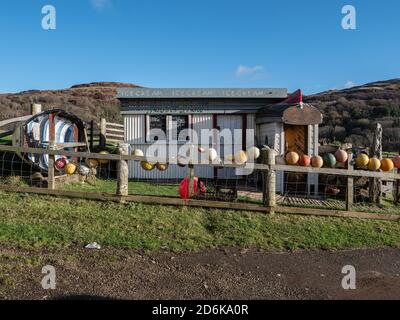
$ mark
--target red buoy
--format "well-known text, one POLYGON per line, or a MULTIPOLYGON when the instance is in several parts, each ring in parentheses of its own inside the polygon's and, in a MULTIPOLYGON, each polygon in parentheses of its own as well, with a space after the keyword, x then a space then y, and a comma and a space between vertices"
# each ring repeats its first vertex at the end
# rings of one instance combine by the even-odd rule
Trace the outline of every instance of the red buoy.
MULTIPOLYGON (((183 179, 180 184, 180 190, 179 188, 180 193, 180 197, 183 199, 188 199, 190 198, 189 183, 189 178, 187 177, 183 179)), ((195 176, 193 179, 193 191, 194 195, 197 195, 199 193, 198 186, 199 185, 197 176, 196 178, 195 176)), ((205 193, 206 191, 206 189, 202 181, 200 181, 200 193, 205 193)))

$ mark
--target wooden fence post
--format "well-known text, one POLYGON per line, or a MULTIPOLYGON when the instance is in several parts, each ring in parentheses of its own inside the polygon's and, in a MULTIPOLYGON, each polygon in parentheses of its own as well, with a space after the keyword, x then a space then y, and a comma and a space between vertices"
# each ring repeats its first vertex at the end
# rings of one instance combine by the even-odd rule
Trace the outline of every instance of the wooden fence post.
POLYGON ((42 112, 42 105, 40 104, 32 104, 31 107, 31 115, 36 115, 42 112))
MULTIPOLYGON (((379 123, 377 123, 373 137, 373 140, 370 152, 370 157, 376 157, 381 160, 382 158, 382 125, 379 123)), ((379 205, 381 204, 382 184, 382 180, 378 178, 369 178, 369 196, 371 202, 379 205)))
POLYGON ((90 125, 90 149, 92 152, 94 145, 94 122, 95 121, 91 120, 90 125))
MULTIPOLYGON (((127 196, 129 193, 128 184, 129 186, 129 173, 128 164, 126 160, 120 160, 118 161, 117 170, 117 189, 116 194, 120 196, 127 196)), ((126 144, 122 143, 118 145, 119 154, 124 155, 128 155, 129 153, 129 144, 126 144)))
POLYGON ((191 198, 195 195, 194 188, 194 177, 195 177, 193 161, 193 150, 194 146, 192 145, 190 145, 189 155, 188 174, 189 192, 189 198, 191 198))
POLYGON ((100 125, 100 146, 101 148, 105 148, 106 146, 106 120, 105 118, 101 118, 100 125))
MULTIPOLYGON (((54 190, 56 188, 55 183, 55 155, 49 155, 48 166, 48 189, 54 190)), ((56 146, 55 135, 55 129, 54 114, 50 113, 49 116, 49 147, 48 145, 49 150, 55 150, 56 146)))
MULTIPOLYGON (((353 207, 354 199, 354 177, 352 176, 347 176, 347 183, 346 202, 346 211, 352 211, 353 207)), ((352 173, 350 172, 354 170, 353 158, 353 154, 351 153, 350 153, 348 159, 348 167, 347 169, 348 173, 352 173)))
MULTIPOLYGON (((268 170, 264 170, 263 175, 264 179, 263 188, 263 201, 264 205, 270 209, 270 213, 272 214, 274 213, 274 209, 276 205, 276 172, 270 168, 268 170)), ((275 164, 275 151, 268 147, 263 150, 263 155, 264 163, 270 166, 275 164)))

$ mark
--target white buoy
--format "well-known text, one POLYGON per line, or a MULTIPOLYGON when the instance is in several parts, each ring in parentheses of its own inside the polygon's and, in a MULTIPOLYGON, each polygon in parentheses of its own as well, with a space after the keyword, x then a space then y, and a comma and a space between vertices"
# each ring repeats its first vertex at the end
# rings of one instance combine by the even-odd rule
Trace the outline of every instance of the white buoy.
POLYGON ((216 150, 212 148, 210 148, 208 152, 208 157, 211 162, 216 160, 218 156, 218 154, 216 150))

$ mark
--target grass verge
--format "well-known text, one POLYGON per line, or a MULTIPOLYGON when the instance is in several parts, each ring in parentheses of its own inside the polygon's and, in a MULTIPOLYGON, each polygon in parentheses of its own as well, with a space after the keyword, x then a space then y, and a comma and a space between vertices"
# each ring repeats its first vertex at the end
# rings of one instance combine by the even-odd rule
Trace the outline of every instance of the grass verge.
POLYGON ((196 250, 220 246, 257 246, 267 250, 302 249, 336 249, 400 245, 400 224, 396 222, 375 221, 345 218, 309 217, 281 215, 269 216, 258 213, 254 213, 224 210, 152 205, 132 203, 127 204, 59 198, 44 196, 17 194, 0 192, 0 245, 9 246, 19 246, 25 248, 60 248, 75 245, 83 246, 89 242, 96 241, 102 245, 120 248, 142 249, 150 251, 164 249, 176 251, 196 250))

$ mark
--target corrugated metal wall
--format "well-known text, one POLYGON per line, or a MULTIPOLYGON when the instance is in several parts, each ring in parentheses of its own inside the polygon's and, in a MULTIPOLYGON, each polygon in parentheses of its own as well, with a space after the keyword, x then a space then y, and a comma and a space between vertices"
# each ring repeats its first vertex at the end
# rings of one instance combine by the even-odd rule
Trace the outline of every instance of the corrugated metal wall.
MULTIPOLYGON (((238 152, 243 149, 242 142, 242 136, 234 136, 234 130, 238 130, 243 128, 243 115, 217 115, 217 125, 220 129, 221 132, 225 129, 229 129, 232 133, 232 147, 225 150, 223 143, 219 147, 220 151, 220 157, 223 158, 227 155, 224 154, 229 152, 234 155, 238 152)), ((237 172, 236 169, 230 168, 226 168, 218 170, 218 178, 224 179, 237 178, 237 174, 240 174, 240 172, 237 172)))
MULTIPOLYGON (((125 137, 125 142, 131 144, 131 150, 139 149, 146 153, 150 145, 146 143, 145 139, 146 131, 146 127, 145 123, 146 119, 146 115, 124 115, 125 137)), ((156 170, 149 172, 145 171, 140 167, 140 163, 130 160, 129 165, 130 179, 181 179, 187 176, 188 169, 172 165, 167 171, 163 172, 156 170)), ((200 146, 203 142, 201 139, 201 130, 206 129, 208 130, 213 128, 213 114, 197 114, 192 116, 192 121, 193 129, 197 132, 200 146)), ((239 130, 243 128, 243 115, 217 115, 217 125, 222 129, 239 130)), ((214 178, 214 168, 206 166, 195 166, 195 175, 202 178, 214 178)), ((217 171, 220 178, 237 178, 237 175, 246 173, 232 169, 222 169, 217 171)), ((256 129, 255 122, 255 114, 247 114, 247 129, 256 129)), ((273 128, 265 128, 267 131, 261 134, 267 134, 272 137, 277 141, 277 145, 280 143, 279 138, 279 134, 275 134, 275 123, 273 128)), ((241 137, 233 141, 233 154, 243 149, 241 137)), ((255 137, 248 134, 246 137, 246 146, 248 147, 255 144, 255 137)), ((224 158, 224 146, 220 144, 219 148, 220 156, 224 158)))
MULTIPOLYGON (((199 141, 199 146, 203 143, 208 145, 210 143, 207 141, 202 141, 201 136, 201 129, 205 129, 209 130, 213 128, 213 115, 209 114, 196 114, 198 115, 193 115, 192 118, 193 130, 197 133, 199 141)), ((202 178, 213 178, 214 176, 214 171, 213 167, 205 166, 195 166, 195 175, 202 178)))

